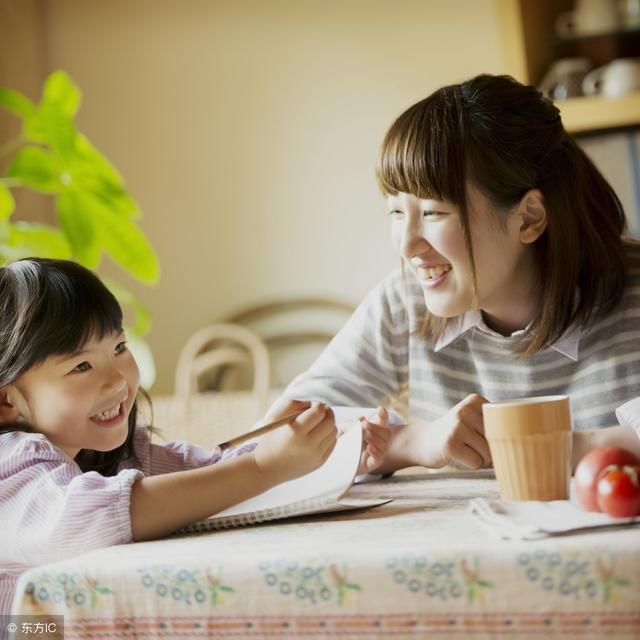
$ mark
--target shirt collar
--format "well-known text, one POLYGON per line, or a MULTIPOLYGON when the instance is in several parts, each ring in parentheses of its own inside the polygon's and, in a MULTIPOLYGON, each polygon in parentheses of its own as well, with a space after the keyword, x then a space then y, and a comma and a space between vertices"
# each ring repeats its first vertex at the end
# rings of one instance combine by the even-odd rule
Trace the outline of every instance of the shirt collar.
MULTIPOLYGON (((469 331, 476 328, 486 334, 499 337, 504 337, 498 333, 489 328, 484 321, 481 311, 477 310, 472 310, 459 317, 455 320, 448 323, 444 331, 435 344, 434 351, 437 352, 444 348, 469 331)), ((580 331, 579 327, 570 326, 551 346, 551 348, 574 361, 578 362, 578 352, 580 336, 580 331)), ((512 333, 510 337, 517 337, 523 335, 527 329, 523 329, 512 333)))

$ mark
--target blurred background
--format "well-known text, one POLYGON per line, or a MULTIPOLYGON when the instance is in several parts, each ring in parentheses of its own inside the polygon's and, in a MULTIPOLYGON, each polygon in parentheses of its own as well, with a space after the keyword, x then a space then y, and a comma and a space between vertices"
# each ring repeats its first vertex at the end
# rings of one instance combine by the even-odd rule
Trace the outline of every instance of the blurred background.
MULTIPOLYGON (((404 109, 437 88, 482 73, 510 73, 522 81, 539 84, 561 107, 564 120, 614 185, 627 208, 631 229, 637 233, 640 192, 638 171, 640 102, 633 64, 622 80, 594 81, 593 95, 584 96, 580 84, 588 72, 618 59, 638 57, 638 27, 633 22, 634 3, 615 3, 616 19, 592 3, 528 0, 180 0, 0 0, 0 85, 14 87, 36 101, 47 73, 64 68, 82 91, 83 100, 76 120, 79 128, 117 166, 144 213, 140 225, 158 254, 163 275, 155 289, 126 282, 152 312, 153 322, 148 338, 158 367, 153 394, 171 394, 178 354, 190 335, 203 326, 254 305, 302 297, 327 298, 355 306, 386 272, 399 266, 389 244, 384 202, 377 189, 373 172, 377 149, 390 122, 404 109), (587 58, 587 65, 567 63, 551 74, 554 63, 567 58, 587 58), (569 28, 557 22, 564 12, 574 12, 569 28), (578 89, 568 87, 578 73, 578 89)), ((51 202, 33 193, 19 193, 15 219, 55 221, 51 202)), ((0 135, 7 140, 15 123, 4 113, 0 116, 0 135)), ((105 261, 100 273, 116 273, 118 268, 105 261)))

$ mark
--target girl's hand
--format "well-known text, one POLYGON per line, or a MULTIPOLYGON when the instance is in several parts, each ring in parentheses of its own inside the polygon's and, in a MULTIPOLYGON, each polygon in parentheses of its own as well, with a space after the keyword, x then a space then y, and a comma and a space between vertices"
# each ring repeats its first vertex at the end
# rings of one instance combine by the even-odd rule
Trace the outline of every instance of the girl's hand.
POLYGON ((373 473, 383 462, 390 441, 391 431, 388 425, 388 413, 385 408, 379 407, 375 422, 368 421, 363 417, 360 418, 363 431, 363 449, 357 474, 373 473))
POLYGON ((423 445, 420 457, 424 466, 439 468, 454 460, 471 469, 476 469, 491 465, 491 456, 488 444, 484 436, 482 405, 488 401, 477 393, 468 396, 439 419, 429 424, 428 428, 424 430, 423 445))
MULTIPOLYGON (((261 437, 253 453, 259 469, 274 485, 306 474, 320 467, 329 456, 335 445, 337 437, 337 430, 332 410, 321 403, 312 403, 310 407, 293 421, 261 437)), ((293 407, 288 406, 289 411, 293 407)))

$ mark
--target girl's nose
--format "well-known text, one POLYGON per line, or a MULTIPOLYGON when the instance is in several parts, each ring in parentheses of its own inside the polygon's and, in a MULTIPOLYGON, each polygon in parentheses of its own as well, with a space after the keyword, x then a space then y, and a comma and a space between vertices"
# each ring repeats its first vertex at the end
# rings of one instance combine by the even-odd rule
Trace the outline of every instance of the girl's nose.
POLYGON ((109 393, 116 393, 125 390, 127 386, 127 380, 121 371, 114 367, 110 367, 109 371, 106 373, 103 384, 104 390, 109 393))

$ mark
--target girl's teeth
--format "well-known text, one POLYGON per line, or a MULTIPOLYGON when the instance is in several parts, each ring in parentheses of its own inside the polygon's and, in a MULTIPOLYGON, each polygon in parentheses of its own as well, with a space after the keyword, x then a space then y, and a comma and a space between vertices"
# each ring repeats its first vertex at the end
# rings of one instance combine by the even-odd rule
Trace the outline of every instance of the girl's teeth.
POLYGON ((118 406, 112 409, 95 415, 94 417, 99 420, 107 420, 115 418, 120 412, 120 404, 118 406))

